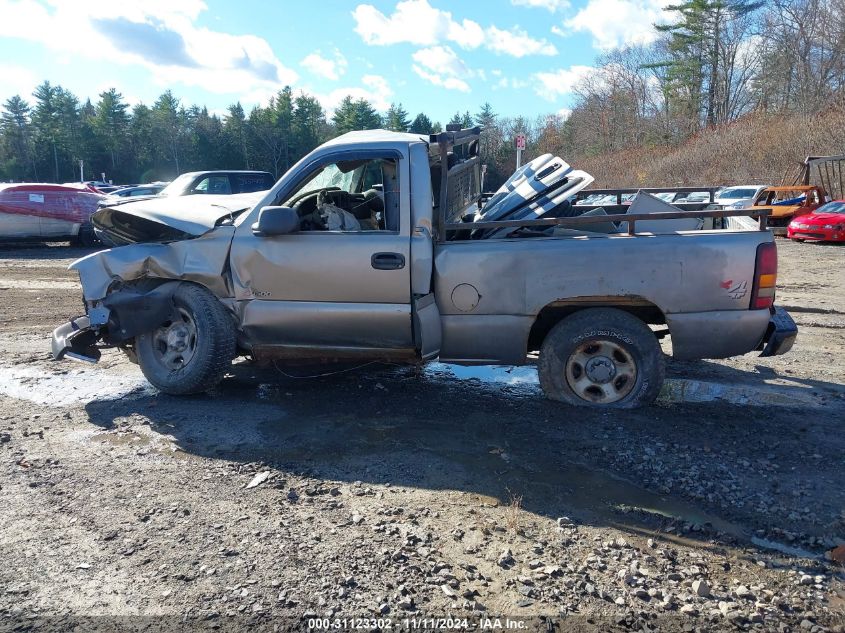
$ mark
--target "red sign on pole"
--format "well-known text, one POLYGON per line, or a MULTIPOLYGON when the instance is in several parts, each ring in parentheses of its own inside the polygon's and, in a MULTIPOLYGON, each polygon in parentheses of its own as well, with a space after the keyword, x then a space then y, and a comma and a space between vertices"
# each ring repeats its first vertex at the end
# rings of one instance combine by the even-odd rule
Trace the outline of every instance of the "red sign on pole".
POLYGON ((516 135, 516 149, 521 150, 525 150, 526 146, 526 136, 520 133, 516 135))

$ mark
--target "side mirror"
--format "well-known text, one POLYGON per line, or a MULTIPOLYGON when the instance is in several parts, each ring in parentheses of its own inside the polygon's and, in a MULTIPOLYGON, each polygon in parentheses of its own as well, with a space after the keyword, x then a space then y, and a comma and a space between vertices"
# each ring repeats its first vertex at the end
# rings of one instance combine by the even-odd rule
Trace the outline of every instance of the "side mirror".
POLYGON ((257 236, 275 236, 289 234, 298 231, 300 226, 300 219, 296 211, 290 207, 272 206, 265 206, 259 212, 258 221, 252 225, 252 232, 257 236))

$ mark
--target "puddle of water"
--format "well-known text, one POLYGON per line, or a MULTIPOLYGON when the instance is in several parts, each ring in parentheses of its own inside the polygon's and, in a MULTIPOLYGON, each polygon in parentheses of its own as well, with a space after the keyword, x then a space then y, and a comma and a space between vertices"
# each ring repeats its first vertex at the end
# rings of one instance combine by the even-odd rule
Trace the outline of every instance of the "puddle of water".
POLYGON ((0 394, 42 405, 61 408, 98 400, 112 400, 129 397, 138 397, 155 394, 155 389, 140 376, 128 376, 112 371, 85 368, 65 370, 56 373, 33 367, 0 367, 0 394))
MULTIPOLYGON (((704 526, 709 525, 717 531, 740 538, 746 538, 745 530, 737 525, 710 514, 680 499, 651 492, 633 483, 600 470, 576 463, 561 463, 556 459, 539 454, 524 457, 516 450, 510 459, 513 464, 531 464, 528 468, 518 466, 508 471, 502 478, 508 480, 511 489, 533 489, 532 494, 552 497, 568 506, 582 509, 601 517, 607 522, 621 526, 625 524, 624 513, 627 509, 704 526)), ((630 522, 637 523, 633 516, 630 522)))
POLYGON ((763 549, 774 550, 786 555, 800 558, 813 559, 821 559, 821 557, 806 550, 761 538, 757 537, 752 537, 750 542, 754 545, 763 549))
POLYGON ((818 407, 823 405, 818 397, 813 394, 810 388, 791 386, 770 387, 757 385, 729 384, 688 379, 666 379, 659 399, 670 402, 727 402, 731 404, 757 406, 818 407))
MULTIPOLYGON (((668 378, 665 382, 659 398, 664 401, 681 403, 686 402, 698 403, 723 402, 739 405, 761 406, 816 407, 823 406, 819 398, 808 388, 797 386, 772 386, 731 384, 688 379, 668 378)), ((539 382, 536 368, 532 366, 462 366, 443 363, 431 363, 425 367, 424 371, 430 378, 442 378, 448 376, 461 380, 477 380, 490 385, 504 385, 520 387, 531 387, 539 390, 539 382)))
POLYGON ((432 378, 442 378, 448 376, 461 380, 475 379, 485 383, 514 386, 531 386, 539 388, 539 382, 536 368, 532 366, 464 366, 435 362, 424 366, 424 374, 432 378))

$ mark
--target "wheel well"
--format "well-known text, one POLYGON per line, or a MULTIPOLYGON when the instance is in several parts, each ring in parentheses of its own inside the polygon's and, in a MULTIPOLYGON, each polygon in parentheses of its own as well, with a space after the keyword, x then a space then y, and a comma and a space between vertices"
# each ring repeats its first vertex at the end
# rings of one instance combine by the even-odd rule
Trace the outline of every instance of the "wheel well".
POLYGON ((612 298, 590 298, 573 301, 564 301, 554 302, 544 307, 538 314, 529 333, 527 352, 537 351, 548 333, 555 325, 565 318, 581 310, 598 307, 607 308, 615 308, 626 312, 638 318, 647 324, 660 325, 666 323, 664 315, 658 306, 645 300, 612 298))

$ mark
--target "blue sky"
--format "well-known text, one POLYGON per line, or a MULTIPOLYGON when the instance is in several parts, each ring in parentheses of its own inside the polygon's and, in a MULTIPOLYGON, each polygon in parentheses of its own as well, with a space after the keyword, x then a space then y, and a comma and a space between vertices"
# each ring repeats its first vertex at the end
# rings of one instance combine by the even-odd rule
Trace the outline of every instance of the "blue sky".
POLYGON ((572 101, 572 87, 591 71, 597 55, 625 44, 649 42, 655 37, 653 22, 666 20, 665 0, 500 0, 448 2, 441 0, 289 1, 219 0, 0 0, 0 100, 17 93, 28 98, 35 85, 46 79, 68 88, 83 99, 115 86, 130 103, 152 103, 161 92, 170 88, 185 104, 200 103, 221 114, 229 104, 239 101, 247 108, 263 102, 285 84, 317 96, 329 113, 346 94, 369 99, 382 111, 393 101, 402 103, 412 116, 421 111, 444 123, 455 111, 475 111, 488 100, 497 112, 508 116, 565 113, 572 101))

